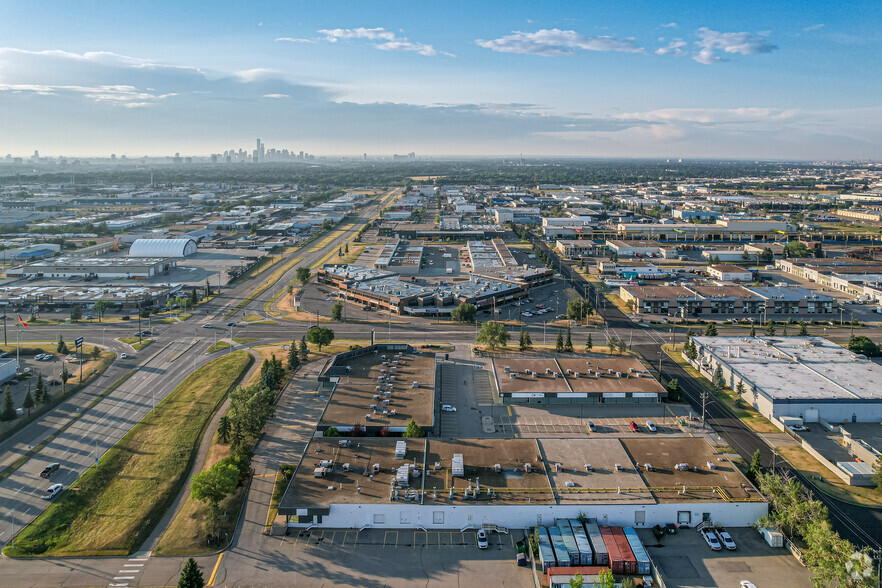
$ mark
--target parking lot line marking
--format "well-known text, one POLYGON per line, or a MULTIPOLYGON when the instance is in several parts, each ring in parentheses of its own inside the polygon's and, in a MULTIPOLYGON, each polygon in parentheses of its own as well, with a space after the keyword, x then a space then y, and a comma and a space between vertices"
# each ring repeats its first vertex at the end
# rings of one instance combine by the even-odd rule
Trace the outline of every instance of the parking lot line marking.
POLYGON ((220 564, 224 556, 223 552, 219 554, 219 555, 215 565, 206 585, 209 586, 213 586, 220 564))

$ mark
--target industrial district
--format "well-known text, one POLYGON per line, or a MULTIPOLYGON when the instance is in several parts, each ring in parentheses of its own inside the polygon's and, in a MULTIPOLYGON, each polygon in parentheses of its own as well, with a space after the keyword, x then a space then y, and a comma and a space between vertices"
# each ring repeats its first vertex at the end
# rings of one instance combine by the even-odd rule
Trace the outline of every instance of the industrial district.
POLYGON ((0 357, 0 544, 0 584, 30 586, 166 586, 198 568, 208 586, 328 586, 749 587, 876 586, 882 551, 882 260, 882 168, 854 163, 764 164, 653 162, 612 164, 564 162, 420 162, 413 154, 385 162, 340 161, 267 149, 259 142, 252 156, 234 150, 208 159, 59 161, 45 158, 0 161, 3 335, 0 357))

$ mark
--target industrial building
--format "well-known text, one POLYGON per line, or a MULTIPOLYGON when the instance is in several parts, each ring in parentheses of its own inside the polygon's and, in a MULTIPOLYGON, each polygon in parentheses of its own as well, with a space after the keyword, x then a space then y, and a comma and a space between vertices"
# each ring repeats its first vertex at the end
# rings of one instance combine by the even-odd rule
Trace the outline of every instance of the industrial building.
POLYGON ((52 278, 68 278, 72 277, 95 278, 122 278, 126 279, 145 278, 161 275, 176 266, 176 261, 167 257, 157 258, 120 257, 108 258, 97 258, 75 257, 61 257, 39 261, 7 270, 7 276, 33 276, 52 278))
POLYGON ((719 286, 685 285, 620 286, 620 296, 626 304, 630 302, 634 312, 638 314, 659 314, 668 316, 730 319, 735 317, 752 319, 759 322, 788 320, 792 318, 816 320, 833 314, 839 309, 832 297, 799 287, 773 286, 762 287, 729 285, 719 286))
POLYGON ((409 241, 394 239, 385 243, 374 264, 374 268, 384 269, 405 275, 416 275, 419 271, 421 267, 424 247, 422 241, 409 241))
POLYGON ((829 423, 880 422, 882 418, 882 367, 827 340, 819 337, 694 337, 698 355, 693 365, 710 378, 719 365, 727 386, 737 390, 739 382, 744 387, 742 398, 770 420, 780 422, 783 417, 799 418, 809 422, 825 421, 829 423))
POLYGON ((572 259, 576 259, 584 257, 594 257, 606 254, 607 250, 606 242, 587 239, 581 239, 579 240, 557 240, 555 246, 555 250, 566 257, 572 259))
POLYGON ((630 358, 566 357, 530 358, 525 356, 492 360, 496 388, 503 402, 509 404, 633 404, 657 403, 667 396, 667 391, 646 369, 637 359, 630 358))
POLYGON ((620 258, 627 257, 641 256, 652 257, 661 257, 663 245, 656 241, 613 240, 607 240, 606 244, 609 250, 616 253, 620 258))
POLYGON ((181 258, 192 255, 197 254, 197 246, 195 240, 188 238, 181 239, 139 239, 133 242, 127 255, 131 258, 181 258))
POLYGON ((154 286, 113 286, 109 285, 95 286, 44 286, 24 285, 4 286, 0 287, 0 305, 9 305, 13 307, 28 307, 34 305, 50 305, 56 307, 76 305, 84 306, 93 304, 100 300, 105 300, 121 308, 135 308, 144 304, 164 304, 168 298, 180 292, 182 288, 180 284, 165 284, 154 286))

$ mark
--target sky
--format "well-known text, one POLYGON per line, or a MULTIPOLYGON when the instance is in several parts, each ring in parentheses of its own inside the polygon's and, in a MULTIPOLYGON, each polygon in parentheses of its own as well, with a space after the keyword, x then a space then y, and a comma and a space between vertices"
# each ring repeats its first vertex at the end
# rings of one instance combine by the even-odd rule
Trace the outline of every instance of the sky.
POLYGON ((257 137, 269 147, 326 155, 386 155, 413 152, 418 156, 633 157, 834 160, 882 159, 882 4, 877 0, 837 3, 826 1, 533 1, 279 1, 93 2, 0 0, 0 156, 50 155, 81 156, 205 155, 254 146, 257 137))

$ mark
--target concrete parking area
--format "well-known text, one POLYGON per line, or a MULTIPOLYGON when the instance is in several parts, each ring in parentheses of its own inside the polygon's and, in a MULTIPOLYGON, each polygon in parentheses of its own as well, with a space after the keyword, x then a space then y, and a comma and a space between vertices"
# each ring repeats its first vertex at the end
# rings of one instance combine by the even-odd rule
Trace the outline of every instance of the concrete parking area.
POLYGON ((786 549, 769 547, 755 530, 742 528, 727 528, 738 548, 734 551, 712 551, 695 529, 682 529, 675 535, 665 535, 660 543, 655 538, 650 529, 639 529, 638 533, 650 557, 658 568, 668 588, 738 587, 741 580, 750 580, 760 588, 807 588, 811 586, 808 571, 786 549))
POLYGON ((685 405, 660 404, 606 407, 601 405, 576 405, 562 406, 546 405, 541 408, 507 405, 496 410, 494 421, 499 433, 521 437, 543 437, 549 434, 582 437, 661 436, 672 437, 689 435, 689 409, 685 405), (639 427, 639 432, 633 432, 628 425, 633 419, 639 427), (650 419, 656 428, 655 432, 650 431, 646 424, 650 419), (687 427, 681 427, 678 422, 686 418, 687 427), (589 431, 588 422, 593 423, 596 431, 589 431))

